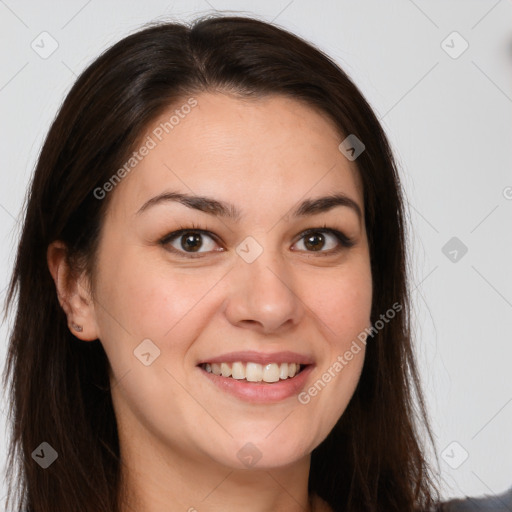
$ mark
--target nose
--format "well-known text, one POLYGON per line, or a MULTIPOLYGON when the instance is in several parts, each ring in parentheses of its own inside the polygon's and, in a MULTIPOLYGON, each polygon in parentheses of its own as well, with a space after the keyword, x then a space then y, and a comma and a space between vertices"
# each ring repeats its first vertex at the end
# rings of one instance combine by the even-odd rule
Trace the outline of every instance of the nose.
POLYGON ((304 306, 299 295, 299 291, 294 289, 293 276, 285 261, 269 251, 265 250, 253 263, 248 263, 242 258, 237 259, 235 268, 230 273, 230 280, 225 313, 230 323, 238 327, 248 328, 264 334, 274 333, 278 334, 297 325, 300 321, 304 312, 304 306))

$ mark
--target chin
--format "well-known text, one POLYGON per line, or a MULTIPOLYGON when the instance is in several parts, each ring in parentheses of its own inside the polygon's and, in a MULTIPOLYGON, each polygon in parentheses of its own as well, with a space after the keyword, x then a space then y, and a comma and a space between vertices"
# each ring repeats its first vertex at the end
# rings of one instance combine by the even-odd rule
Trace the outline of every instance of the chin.
POLYGON ((298 462, 310 454, 314 446, 304 447, 304 435, 297 434, 297 436, 279 436, 274 433, 268 434, 271 430, 260 437, 247 435, 247 430, 243 439, 239 438, 233 440, 224 447, 224 451, 209 455, 215 460, 225 466, 235 469, 259 469, 263 470, 280 468, 291 465, 298 462))

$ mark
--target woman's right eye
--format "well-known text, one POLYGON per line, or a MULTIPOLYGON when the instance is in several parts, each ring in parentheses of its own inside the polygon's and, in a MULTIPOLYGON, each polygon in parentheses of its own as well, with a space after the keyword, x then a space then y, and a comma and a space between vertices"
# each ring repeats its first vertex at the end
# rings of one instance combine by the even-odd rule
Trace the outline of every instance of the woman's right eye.
POLYGON ((216 244, 213 235, 204 230, 198 229, 180 229, 167 235, 159 241, 164 247, 172 252, 188 258, 200 257, 206 253, 211 252, 218 252, 224 249, 215 249, 216 244))

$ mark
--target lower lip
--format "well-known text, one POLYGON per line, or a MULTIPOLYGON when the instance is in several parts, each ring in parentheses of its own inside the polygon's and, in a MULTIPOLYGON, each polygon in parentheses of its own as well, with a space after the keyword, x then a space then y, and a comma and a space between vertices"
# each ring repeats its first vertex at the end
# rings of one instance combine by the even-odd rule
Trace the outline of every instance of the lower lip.
POLYGON ((269 403, 278 402, 291 397, 300 393, 313 369, 315 365, 309 364, 298 374, 292 378, 273 383, 255 383, 226 377, 218 376, 199 367, 200 371, 212 382, 222 390, 234 396, 247 402, 256 403, 269 403))

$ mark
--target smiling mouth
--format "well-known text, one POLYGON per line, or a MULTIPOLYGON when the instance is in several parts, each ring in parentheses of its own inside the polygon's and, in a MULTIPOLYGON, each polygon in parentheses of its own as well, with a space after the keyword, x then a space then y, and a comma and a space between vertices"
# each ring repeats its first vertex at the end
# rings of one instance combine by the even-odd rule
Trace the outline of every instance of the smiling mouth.
POLYGON ((286 380, 292 379, 302 372, 307 365, 303 365, 296 363, 269 363, 264 365, 252 362, 243 362, 240 361, 231 363, 204 363, 198 366, 207 372, 222 377, 238 380, 245 382, 260 383, 266 383, 270 384, 286 380))

